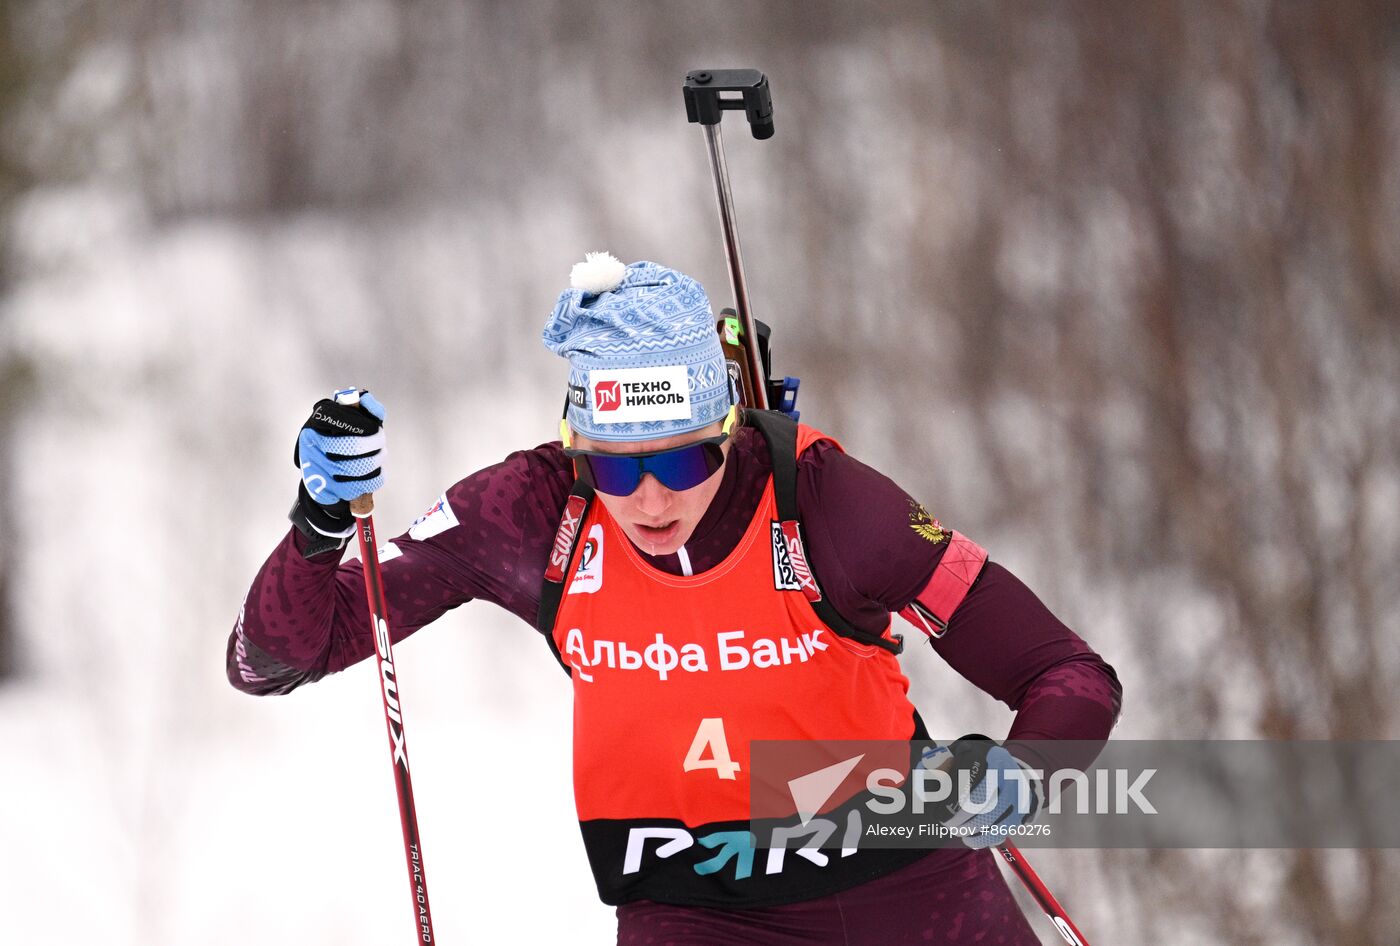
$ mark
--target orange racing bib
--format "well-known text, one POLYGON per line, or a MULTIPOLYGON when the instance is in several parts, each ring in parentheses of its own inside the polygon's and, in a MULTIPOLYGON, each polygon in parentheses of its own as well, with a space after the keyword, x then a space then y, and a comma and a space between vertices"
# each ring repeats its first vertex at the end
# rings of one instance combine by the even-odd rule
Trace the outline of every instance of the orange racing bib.
MULTIPOLYGON (((872 863, 897 852, 869 852, 828 865, 828 872, 793 857, 786 877, 767 874, 738 855, 710 871, 711 837, 723 836, 727 845, 749 820, 749 745, 752 740, 906 740, 914 737, 917 716, 907 697, 908 681, 890 650, 837 635, 820 621, 809 600, 806 558, 781 527, 771 477, 748 528, 726 560, 698 576, 676 576, 651 567, 597 501, 577 528, 579 545, 555 620, 553 642, 571 673, 574 696, 574 786, 578 815, 602 898, 611 904, 644 898, 669 902, 738 906, 799 899, 848 886, 882 871, 872 863)), ((798 452, 822 436, 806 426, 799 428, 798 452)))

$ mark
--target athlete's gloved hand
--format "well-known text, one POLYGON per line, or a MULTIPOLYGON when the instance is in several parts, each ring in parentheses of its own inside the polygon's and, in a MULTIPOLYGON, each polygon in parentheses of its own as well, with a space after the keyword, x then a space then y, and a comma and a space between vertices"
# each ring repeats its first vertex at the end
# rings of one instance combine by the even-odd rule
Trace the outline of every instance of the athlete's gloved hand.
POLYGON ((952 797, 929 806, 946 826, 957 830, 967 846, 979 849, 994 846, 1010 839, 1008 830, 1032 821, 1041 806, 1042 797, 1039 780, 1033 776, 1031 768, 1014 757, 1011 752, 984 735, 971 734, 956 740, 950 747, 931 747, 923 751, 921 765, 928 769, 941 769, 951 777, 952 797))
POLYGON ((313 543, 304 553, 308 555, 343 546, 356 527, 348 501, 383 488, 384 408, 367 390, 346 387, 317 402, 299 434, 293 456, 302 476, 298 497, 289 518, 313 543))

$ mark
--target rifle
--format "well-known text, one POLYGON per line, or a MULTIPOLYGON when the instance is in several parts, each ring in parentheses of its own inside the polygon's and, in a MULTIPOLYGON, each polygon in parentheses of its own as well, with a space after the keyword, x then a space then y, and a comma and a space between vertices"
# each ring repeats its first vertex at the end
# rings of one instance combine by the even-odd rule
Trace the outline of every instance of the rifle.
POLYGON ((688 121, 702 125, 714 183, 731 288, 736 308, 723 308, 716 325, 732 383, 742 405, 758 409, 776 409, 797 419, 796 401, 799 379, 788 375, 779 380, 771 379, 771 329, 764 323, 752 318, 720 128, 723 111, 743 110, 755 139, 764 140, 774 135, 772 100, 767 78, 761 71, 750 69, 696 70, 687 74, 683 89, 688 121))

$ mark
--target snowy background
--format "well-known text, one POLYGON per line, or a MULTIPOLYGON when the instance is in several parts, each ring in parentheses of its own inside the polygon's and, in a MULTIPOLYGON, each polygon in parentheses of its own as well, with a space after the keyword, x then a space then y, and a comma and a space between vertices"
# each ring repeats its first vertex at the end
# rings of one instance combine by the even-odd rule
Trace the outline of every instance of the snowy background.
MULTIPOLYGON (((296 482, 290 447, 312 401, 346 382, 371 387, 390 407, 389 487, 377 498, 381 533, 398 533, 459 476, 552 436, 563 376, 537 335, 571 264, 592 248, 670 263, 697 275, 723 305, 727 284, 700 131, 684 121, 680 83, 692 67, 761 67, 774 87, 777 137, 757 143, 731 118, 725 135, 755 312, 776 326, 779 371, 803 376, 803 413, 990 549, 1116 665, 1126 690, 1120 738, 1400 738, 1400 188, 1400 13, 1389 0, 1027 4, 651 3, 239 0, 0 0, 0 717, 0 943, 112 944, 387 943, 409 936, 404 872, 376 684, 364 665, 283 699, 249 699, 224 681, 224 644, 252 573, 283 533, 296 482)), ((609 942, 613 916, 596 899, 571 812, 567 683, 533 631, 484 604, 451 614, 398 650, 435 919, 442 942, 609 942), (523 813, 513 822, 495 816, 504 785, 523 813)), ((1378 944, 1400 940, 1395 852, 1041 852, 1034 864, 1093 943, 1378 944)), ((921 649, 905 656, 923 714, 937 733, 1005 732, 1011 716, 921 649)))

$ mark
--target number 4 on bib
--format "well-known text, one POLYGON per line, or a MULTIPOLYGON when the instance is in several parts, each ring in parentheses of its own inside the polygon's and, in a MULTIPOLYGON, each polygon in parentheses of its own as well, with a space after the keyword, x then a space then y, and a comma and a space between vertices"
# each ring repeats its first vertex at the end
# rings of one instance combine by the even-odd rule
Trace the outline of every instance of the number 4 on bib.
POLYGON ((700 723, 683 764, 684 771, 688 772, 704 769, 713 769, 720 779, 734 780, 741 766, 730 757, 722 718, 704 718, 700 723), (709 758, 703 758, 707 746, 709 750, 709 758))

